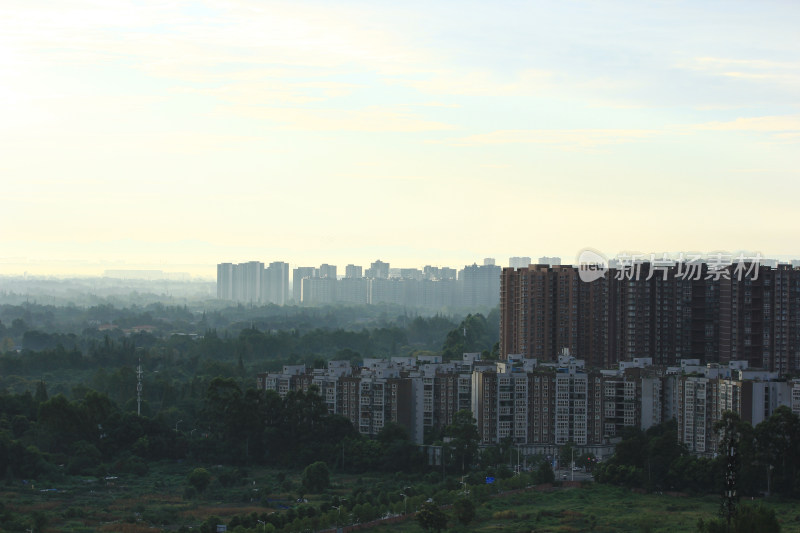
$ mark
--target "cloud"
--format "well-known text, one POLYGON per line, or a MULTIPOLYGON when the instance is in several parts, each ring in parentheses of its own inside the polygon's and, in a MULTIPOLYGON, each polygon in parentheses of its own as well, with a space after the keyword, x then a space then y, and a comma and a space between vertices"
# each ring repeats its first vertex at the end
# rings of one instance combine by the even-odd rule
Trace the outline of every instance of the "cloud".
POLYGON ((339 131, 362 132, 417 132, 447 130, 453 129, 452 125, 429 120, 414 114, 395 111, 374 106, 362 109, 350 110, 295 108, 276 108, 245 106, 222 107, 219 112, 228 112, 252 118, 258 118, 282 124, 284 129, 302 131, 339 131))
POLYGON ((739 67, 745 67, 763 70, 767 69, 771 70, 782 69, 796 70, 800 69, 800 63, 786 62, 763 60, 741 59, 710 57, 698 57, 693 59, 698 68, 715 69, 727 69, 732 66, 739 67))
POLYGON ((494 96, 529 95, 551 85, 552 72, 528 69, 520 72, 510 79, 502 79, 493 73, 481 70, 447 71, 439 71, 421 78, 384 78, 385 82, 391 85, 400 85, 413 88, 426 94, 445 95, 494 96))
POLYGON ((706 72, 712 75, 736 79, 787 84, 800 84, 800 63, 754 59, 744 59, 709 57, 698 57, 687 63, 680 66, 690 70, 706 72))
POLYGON ((398 30, 387 15, 363 6, 310 6, 289 2, 223 2, 212 4, 212 10, 192 12, 186 4, 170 2, 150 5, 125 0, 107 5, 101 2, 74 2, 62 5, 57 3, 47 9, 23 4, 8 11, 6 19, 11 22, 1 38, 4 45, 44 53, 52 63, 95 63, 111 59, 131 60, 147 72, 168 76, 173 72, 201 76, 223 64, 230 75, 232 66, 264 67, 269 66, 297 66, 319 68, 340 68, 347 65, 388 74, 417 71, 419 64, 426 62, 430 53, 415 45, 412 36, 398 30))
POLYGON ((564 148, 592 148, 600 146, 634 142, 641 141, 655 134, 654 130, 597 129, 553 130, 543 130, 500 130, 485 134, 480 134, 446 140, 441 142, 455 146, 468 146, 518 144, 533 144, 552 145, 564 148))
POLYGON ((325 81, 309 82, 287 82, 276 79, 235 83, 212 88, 191 88, 185 87, 174 90, 178 92, 206 95, 239 105, 275 105, 279 103, 301 104, 322 101, 332 98, 346 95, 360 86, 356 84, 325 81))
POLYGON ((784 115, 780 116, 769 116, 742 118, 738 118, 734 120, 725 122, 711 122, 695 125, 694 129, 702 130, 721 131, 741 131, 773 133, 786 132, 792 132, 795 134, 800 132, 800 115, 784 115))

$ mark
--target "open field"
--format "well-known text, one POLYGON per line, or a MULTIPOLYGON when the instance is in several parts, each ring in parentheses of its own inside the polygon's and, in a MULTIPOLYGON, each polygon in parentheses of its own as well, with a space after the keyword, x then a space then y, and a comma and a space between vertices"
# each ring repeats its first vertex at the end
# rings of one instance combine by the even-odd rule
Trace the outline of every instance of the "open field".
MULTIPOLYGON (((102 479, 83 477, 66 478, 63 482, 43 485, 32 483, 8 482, 0 488, 0 501, 26 525, 37 516, 46 518, 46 530, 84 532, 99 531, 132 533, 175 530, 182 526, 196 527, 210 516, 218 516, 226 524, 234 516, 275 512, 283 513, 295 505, 300 472, 282 472, 268 469, 254 469, 233 486, 222 487, 216 478, 221 468, 209 467, 215 479, 201 498, 185 499, 186 476, 196 465, 163 463, 152 466, 149 475, 102 479)), ((694 532, 699 518, 714 518, 720 506, 717 496, 700 496, 643 494, 617 487, 589 484, 584 486, 541 488, 491 496, 478 503, 476 519, 467 527, 459 526, 448 509, 449 526, 453 531, 488 532, 506 531, 567 532, 613 532, 617 531, 650 532, 694 532)), ((389 481, 390 476, 333 476, 333 487, 321 495, 307 495, 309 505, 316 506, 334 496, 347 497, 356 486, 372 486, 389 481)), ((775 509, 784 532, 800 532, 800 507, 796 501, 765 500, 766 504, 775 509)), ((401 523, 377 525, 370 530, 406 532, 422 531, 416 520, 410 518, 401 523)), ((393 512, 402 512, 402 503, 394 502, 393 512)), ((407 510, 413 513, 416 503, 407 510)))
MULTIPOLYGON (((477 507, 476 519, 467 527, 457 524, 450 512, 448 526, 452 531, 475 532, 589 532, 695 532, 698 520, 716 517, 719 509, 719 498, 713 495, 696 497, 681 495, 663 495, 641 494, 626 489, 600 485, 589 485, 584 487, 560 488, 545 491, 531 490, 516 494, 500 495, 485 502, 477 507)), ((800 532, 800 507, 796 501, 776 501, 766 500, 766 504, 775 509, 784 532, 800 532)), ((373 527, 371 531, 404 532, 417 532, 422 530, 413 519, 402 523, 373 527)))

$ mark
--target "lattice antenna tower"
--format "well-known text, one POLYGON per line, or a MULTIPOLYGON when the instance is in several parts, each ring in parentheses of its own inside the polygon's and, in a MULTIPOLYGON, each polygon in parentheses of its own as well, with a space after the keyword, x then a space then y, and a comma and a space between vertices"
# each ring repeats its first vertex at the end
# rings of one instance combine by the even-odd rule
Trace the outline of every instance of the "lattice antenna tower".
POLYGON ((725 488, 722 496, 720 513, 727 523, 729 531, 731 522, 737 511, 739 501, 738 486, 739 457, 738 453, 739 437, 734 424, 728 421, 728 425, 724 429, 723 446, 726 456, 725 488))
POLYGON ((141 359, 139 359, 139 363, 137 369, 137 415, 141 417, 141 411, 142 391, 143 387, 142 382, 142 377, 143 373, 141 365, 141 359))

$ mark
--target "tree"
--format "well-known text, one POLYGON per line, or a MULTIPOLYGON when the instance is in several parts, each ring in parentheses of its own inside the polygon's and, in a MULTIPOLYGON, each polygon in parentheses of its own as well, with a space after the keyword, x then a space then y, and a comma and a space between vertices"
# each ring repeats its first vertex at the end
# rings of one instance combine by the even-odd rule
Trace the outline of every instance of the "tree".
POLYGON ((211 479, 211 475, 206 469, 202 468, 195 468, 187 477, 188 482, 196 489, 198 493, 202 493, 207 488, 210 483, 211 479))
POLYGON ((466 498, 461 498, 454 503, 453 507, 456 519, 462 524, 466 526, 475 518, 475 507, 472 501, 466 498))
POLYGON ((542 460, 539 465, 538 469, 537 469, 535 478, 537 483, 553 483, 555 480, 555 474, 553 471, 552 466, 549 460, 542 460))
POLYGON ((445 436, 450 438, 449 447, 452 453, 455 463, 460 466, 462 472, 469 468, 477 451, 477 445, 480 437, 477 429, 476 422, 470 410, 463 410, 455 413, 452 424, 445 428, 445 436))
POLYGON ((755 431, 758 452, 763 462, 771 467, 771 486, 767 490, 774 490, 783 494, 790 494, 795 490, 794 483, 800 473, 800 419, 786 406, 779 406, 769 418, 756 426, 755 431))
POLYGON ((497 333, 500 327, 491 327, 482 313, 473 314, 469 314, 457 327, 449 332, 442 347, 442 356, 446 360, 460 359, 465 352, 487 352, 492 349, 494 344, 497 340, 497 333))
POLYGON ((434 503, 430 501, 423 503, 421 508, 417 514, 416 518, 420 526, 426 531, 431 531, 438 533, 443 529, 446 528, 447 522, 447 518, 443 511, 434 503))
POLYGON ((47 401, 49 397, 46 389, 46 385, 44 381, 40 380, 41 381, 37 384, 36 391, 34 397, 35 403, 39 404, 43 403, 47 401))
POLYGON ((697 528, 698 533, 780 533, 781 527, 778 521, 774 510, 760 504, 755 505, 742 505, 737 509, 737 513, 734 515, 730 524, 720 519, 712 519, 706 522, 701 519, 698 521, 697 528))
POLYGON ((330 484, 330 474, 326 462, 318 461, 306 467, 302 475, 302 484, 304 489, 312 493, 318 493, 324 491, 330 484))
POLYGON ((575 451, 574 444, 571 440, 561 447, 559 458, 559 467, 563 469, 563 468, 567 467, 571 469, 575 451))

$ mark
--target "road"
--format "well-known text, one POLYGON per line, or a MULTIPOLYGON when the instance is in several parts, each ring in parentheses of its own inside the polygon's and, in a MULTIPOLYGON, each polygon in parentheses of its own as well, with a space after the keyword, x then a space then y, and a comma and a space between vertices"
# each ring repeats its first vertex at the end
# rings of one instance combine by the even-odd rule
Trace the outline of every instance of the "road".
MULTIPOLYGON (((560 469, 555 471, 556 480, 559 481, 564 480, 569 481, 573 480, 572 473, 569 469, 560 469)), ((581 470, 574 472, 574 481, 580 481, 593 480, 592 474, 581 470)))

